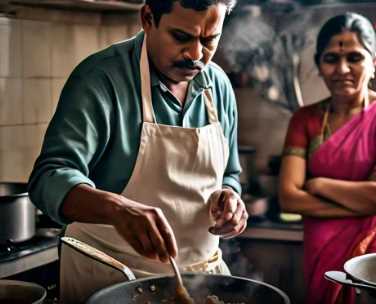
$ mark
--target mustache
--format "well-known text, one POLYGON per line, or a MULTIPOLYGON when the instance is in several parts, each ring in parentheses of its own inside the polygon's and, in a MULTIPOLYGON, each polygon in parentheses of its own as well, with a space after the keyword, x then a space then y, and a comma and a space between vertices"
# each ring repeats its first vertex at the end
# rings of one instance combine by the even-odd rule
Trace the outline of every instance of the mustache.
POLYGON ((181 60, 174 63, 174 66, 180 68, 195 69, 202 70, 205 66, 205 64, 199 60, 195 60, 185 59, 186 60, 181 60))

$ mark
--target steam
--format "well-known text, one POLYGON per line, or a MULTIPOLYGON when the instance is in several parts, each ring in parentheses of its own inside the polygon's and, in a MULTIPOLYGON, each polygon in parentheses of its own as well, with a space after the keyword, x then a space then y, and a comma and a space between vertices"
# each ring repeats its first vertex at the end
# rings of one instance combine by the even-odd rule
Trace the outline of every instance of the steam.
MULTIPOLYGON (((224 27, 222 39, 218 53, 226 70, 232 74, 242 76, 234 79, 241 79, 242 85, 246 84, 251 86, 268 100, 293 112, 303 103, 299 80, 300 66, 300 56, 302 51, 315 43, 316 34, 323 23, 332 16, 349 11, 355 11, 367 16, 372 20, 372 12, 375 6, 369 3, 354 0, 350 5, 349 1, 330 0, 318 5, 301 5, 295 0, 270 0, 258 5, 248 4, 246 0, 239 2, 232 14, 230 14, 224 27)), ((303 79, 317 71, 313 63, 312 70, 305 71, 308 75, 300 75, 303 79)))
POLYGON ((260 6, 250 5, 242 5, 231 15, 229 21, 224 28, 220 51, 232 73, 241 73, 247 75, 253 85, 262 93, 265 98, 293 111, 300 105, 299 95, 295 87, 299 63, 299 53, 306 44, 305 25, 309 21, 310 15, 302 11, 298 5, 292 6, 288 3, 281 3, 280 5, 271 7, 265 13, 260 6))

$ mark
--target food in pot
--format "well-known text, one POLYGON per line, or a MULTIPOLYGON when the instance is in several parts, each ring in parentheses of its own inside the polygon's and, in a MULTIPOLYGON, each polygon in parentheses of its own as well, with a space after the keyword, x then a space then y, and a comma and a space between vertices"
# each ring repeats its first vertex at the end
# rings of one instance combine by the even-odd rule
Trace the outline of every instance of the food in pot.
POLYGON ((194 299, 190 296, 187 290, 183 285, 179 284, 178 285, 176 289, 176 299, 179 304, 195 304, 195 303, 194 299))
POLYGON ((225 302, 221 300, 215 295, 209 295, 208 297, 207 295, 206 302, 203 304, 246 304, 242 302, 241 303, 237 303, 225 302))
POLYGON ((207 297, 205 304, 225 304, 225 302, 221 301, 218 297, 214 295, 211 295, 207 297))
POLYGON ((190 296, 189 299, 191 302, 183 302, 187 300, 186 298, 175 298, 172 302, 168 302, 166 303, 173 304, 188 304, 186 303, 195 304, 246 304, 242 302, 240 303, 225 302, 221 300, 215 295, 209 295, 201 302, 202 301, 198 301, 200 302, 194 301, 190 296))

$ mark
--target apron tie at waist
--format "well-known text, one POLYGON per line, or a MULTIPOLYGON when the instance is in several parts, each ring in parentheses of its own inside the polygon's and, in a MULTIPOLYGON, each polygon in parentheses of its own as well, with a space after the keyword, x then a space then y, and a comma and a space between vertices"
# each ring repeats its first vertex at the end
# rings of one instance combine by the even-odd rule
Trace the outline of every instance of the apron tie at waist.
POLYGON ((213 255, 212 257, 211 257, 207 260, 199 262, 183 267, 183 271, 186 272, 201 272, 214 273, 218 273, 218 268, 220 267, 222 260, 222 252, 219 248, 213 255))

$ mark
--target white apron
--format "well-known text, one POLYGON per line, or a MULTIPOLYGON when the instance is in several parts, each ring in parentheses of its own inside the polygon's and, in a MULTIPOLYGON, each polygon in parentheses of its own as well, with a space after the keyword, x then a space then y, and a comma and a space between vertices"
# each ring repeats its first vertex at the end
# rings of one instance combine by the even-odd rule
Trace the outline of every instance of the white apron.
MULTIPOLYGON (((140 61, 143 122, 139 150, 135 166, 130 179, 122 194, 129 199, 145 204, 161 208, 171 226, 177 240, 178 250, 177 263, 183 271, 205 272, 230 274, 222 259, 219 244, 219 237, 208 232, 208 228, 213 225, 207 202, 211 193, 221 188, 224 173, 228 159, 228 144, 218 120, 216 109, 213 104, 210 91, 205 90, 205 101, 210 124, 200 128, 188 128, 157 124, 152 106, 150 76, 145 39, 144 39, 140 61)), ((60 293, 62 303, 81 303, 94 292, 106 286, 123 281, 125 277, 120 273, 75 251, 67 246, 62 246, 61 257, 60 293)), ((66 235, 79 239, 107 253, 125 264, 135 273, 136 277, 141 277, 172 272, 170 265, 140 256, 117 232, 113 226, 99 224, 73 223, 67 227, 66 235)))

